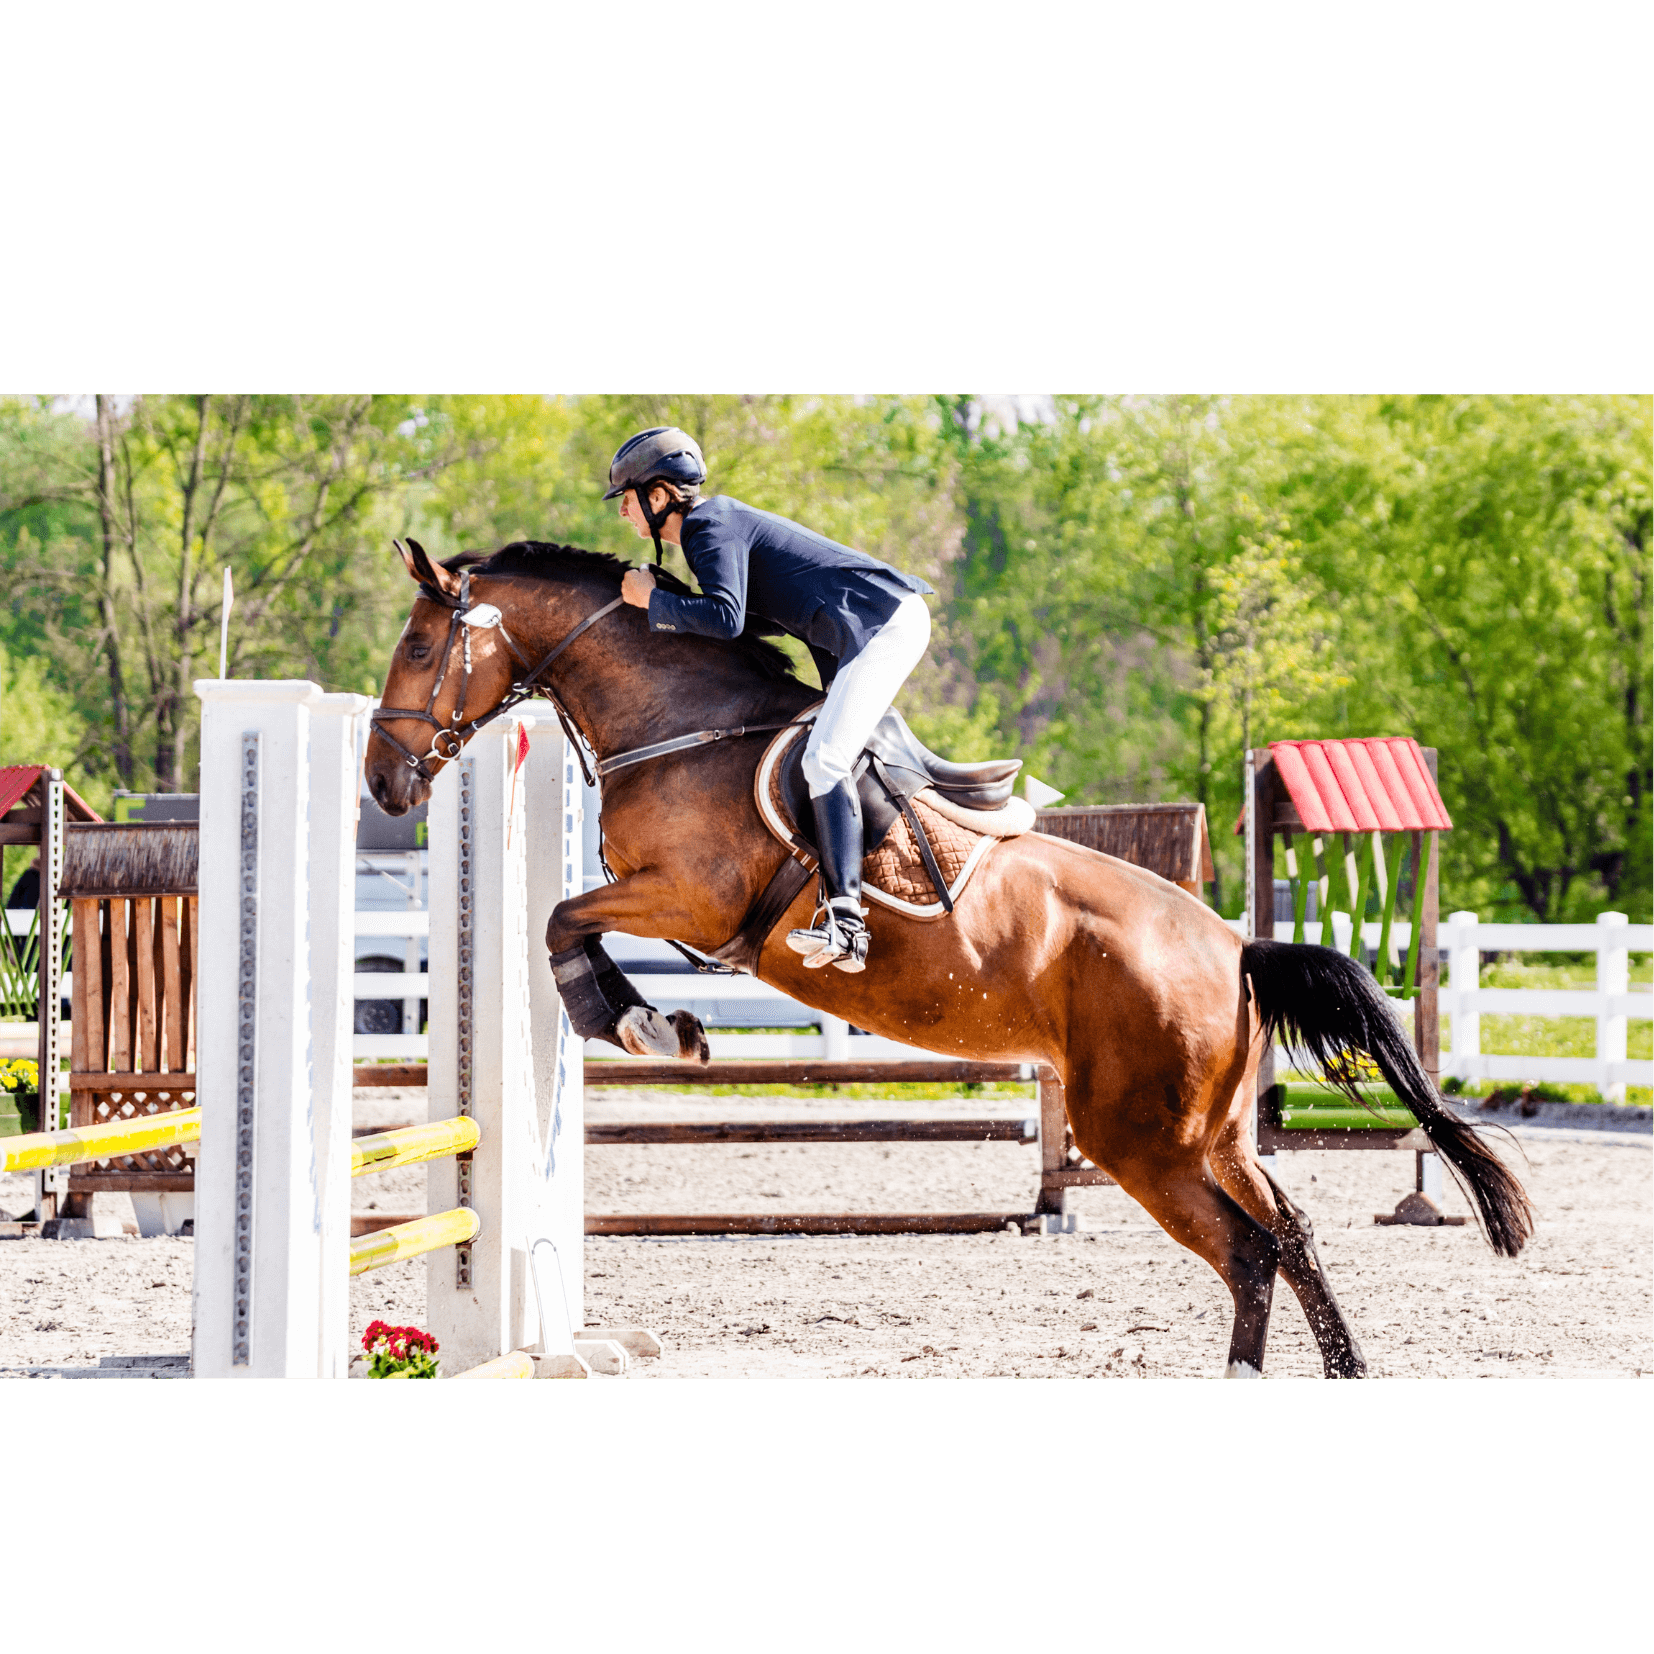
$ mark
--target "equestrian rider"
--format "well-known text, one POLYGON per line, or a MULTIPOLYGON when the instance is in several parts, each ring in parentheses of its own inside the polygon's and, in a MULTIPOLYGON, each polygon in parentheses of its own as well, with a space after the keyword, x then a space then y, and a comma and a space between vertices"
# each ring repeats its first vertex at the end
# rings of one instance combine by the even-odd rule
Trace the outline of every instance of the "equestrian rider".
POLYGON ((624 600, 647 611, 650 630, 732 640, 742 633, 748 610, 807 644, 827 692, 802 754, 828 902, 809 928, 790 931, 787 942, 812 969, 830 964, 849 973, 864 970, 869 942, 860 901, 864 827, 853 771, 869 736, 928 647, 931 621, 923 598, 934 591, 927 583, 789 520, 725 496, 700 497, 707 470, 695 439, 675 427, 655 427, 632 436, 613 456, 605 499, 621 498, 620 514, 642 538, 653 538, 658 565, 664 540, 680 548, 698 584, 700 596, 680 596, 657 587, 651 567, 628 570, 621 585, 624 600))

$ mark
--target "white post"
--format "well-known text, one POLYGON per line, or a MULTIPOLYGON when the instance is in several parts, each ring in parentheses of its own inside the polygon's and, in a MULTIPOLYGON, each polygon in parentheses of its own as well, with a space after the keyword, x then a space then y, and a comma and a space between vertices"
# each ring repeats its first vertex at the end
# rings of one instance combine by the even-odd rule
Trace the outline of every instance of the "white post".
MULTIPOLYGON (((1606 911, 1597 916, 1598 931, 1596 985, 1598 995, 1624 995, 1629 992, 1628 952, 1626 941, 1627 914, 1606 911)), ((1626 1089, 1624 1078, 1614 1078, 1608 1065, 1625 1063, 1627 1055, 1627 1016, 1612 1014, 1612 1007, 1606 1001, 1598 1006, 1596 1040, 1596 1059, 1599 1066, 1599 1089, 1605 1101, 1624 1104, 1626 1089)))
POLYGON ((583 890, 584 789, 576 758, 554 716, 546 712, 530 728, 531 752, 519 777, 527 819, 527 899, 524 922, 535 1107, 529 1123, 532 1139, 528 1176, 530 1221, 525 1236, 545 1313, 546 1326, 539 1328, 534 1292, 530 1292, 524 1323, 546 1354, 570 1354, 584 1323, 584 1197, 583 1046, 563 1011, 550 970, 544 937, 552 908, 583 890))
MULTIPOLYGON (((410 912, 423 911, 424 905, 421 883, 421 851, 416 848, 405 852, 405 865, 408 881, 406 907, 410 912)), ((419 1005, 421 996, 417 992, 401 1001, 402 1010, 400 1026, 401 1033, 417 1035, 420 1031, 419 1022, 419 1005)), ((402 946, 404 972, 418 973, 421 956, 421 938, 409 935, 402 946)))
POLYGON ((1440 1157, 1432 1152, 1422 1151, 1417 1153, 1417 1173, 1416 1182, 1417 1190, 1439 1205, 1443 1195, 1443 1177, 1440 1157))
POLYGON ((850 1057, 849 1026, 846 1020, 822 1014, 821 1023, 823 1038, 823 1052, 826 1060, 845 1060, 850 1057))
POLYGON ((1463 1081, 1474 1078, 1480 1054, 1480 1026, 1475 997, 1479 984, 1478 913, 1458 910, 1449 916, 1449 981, 1453 996, 1449 1072, 1463 1081))
POLYGON ((309 956, 310 887, 311 715, 324 693, 310 682, 199 680, 194 687, 202 703, 199 904, 204 917, 198 967, 198 1095, 204 1111, 196 1174, 193 1371, 196 1377, 315 1377, 322 1371, 319 1290, 323 1258, 316 1120, 312 1105, 312 1043, 309 956))
POLYGON ((527 1161, 536 1127, 534 1076, 529 1041, 526 936, 526 813, 523 781, 512 787, 519 721, 509 717, 479 733, 436 780, 428 810, 430 858, 429 1117, 434 1121, 462 1114, 475 1118, 482 1136, 474 1154, 433 1162, 428 1173, 428 1211, 435 1213, 466 1205, 476 1210, 483 1226, 473 1245, 431 1253, 427 1276, 427 1325, 440 1341, 442 1370, 451 1377, 527 1343, 525 1313, 532 1296, 527 1277, 527 1161))
POLYGON ((351 979, 354 968, 355 849, 359 809, 358 722, 372 702, 360 695, 325 694, 311 706, 310 913, 309 939, 314 1067, 315 1128, 321 1222, 319 1266, 320 1372, 323 1377, 346 1378, 352 1355, 349 1330, 353 1007, 351 979))

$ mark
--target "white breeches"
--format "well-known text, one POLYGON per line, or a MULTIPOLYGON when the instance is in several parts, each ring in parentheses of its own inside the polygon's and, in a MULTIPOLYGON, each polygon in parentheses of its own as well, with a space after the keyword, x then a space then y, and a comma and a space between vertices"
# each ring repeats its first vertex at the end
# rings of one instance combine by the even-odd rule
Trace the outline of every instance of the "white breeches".
POLYGON ((812 798, 825 794, 851 775, 869 736, 928 647, 931 624, 923 596, 912 592, 903 599, 889 620, 877 629, 861 652, 841 667, 812 726, 800 763, 812 798))

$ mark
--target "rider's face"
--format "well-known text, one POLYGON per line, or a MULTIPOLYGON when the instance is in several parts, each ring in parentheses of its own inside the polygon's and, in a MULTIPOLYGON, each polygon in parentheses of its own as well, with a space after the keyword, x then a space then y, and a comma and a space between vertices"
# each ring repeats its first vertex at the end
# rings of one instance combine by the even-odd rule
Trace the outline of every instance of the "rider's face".
MULTIPOLYGON (((619 512, 621 518, 632 526, 639 539, 651 539, 651 532, 639 503, 636 489, 629 489, 620 497, 619 512)), ((652 492, 651 502, 657 511, 665 502, 664 491, 656 487, 652 492)))

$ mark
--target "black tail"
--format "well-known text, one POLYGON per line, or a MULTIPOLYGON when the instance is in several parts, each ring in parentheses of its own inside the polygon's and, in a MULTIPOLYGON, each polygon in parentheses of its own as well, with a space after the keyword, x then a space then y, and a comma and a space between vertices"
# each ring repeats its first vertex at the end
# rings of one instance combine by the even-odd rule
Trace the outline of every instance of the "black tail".
POLYGON ((1516 1256, 1533 1232, 1532 1208, 1520 1183, 1477 1132, 1443 1105, 1375 978, 1354 960, 1322 946, 1255 940, 1243 947, 1242 971, 1249 976, 1265 1037, 1307 1052, 1322 1069, 1328 1082, 1360 1104, 1365 1102, 1356 1088, 1360 1075, 1352 1059, 1357 1051, 1370 1056, 1475 1204, 1491 1247, 1503 1256, 1516 1256))

